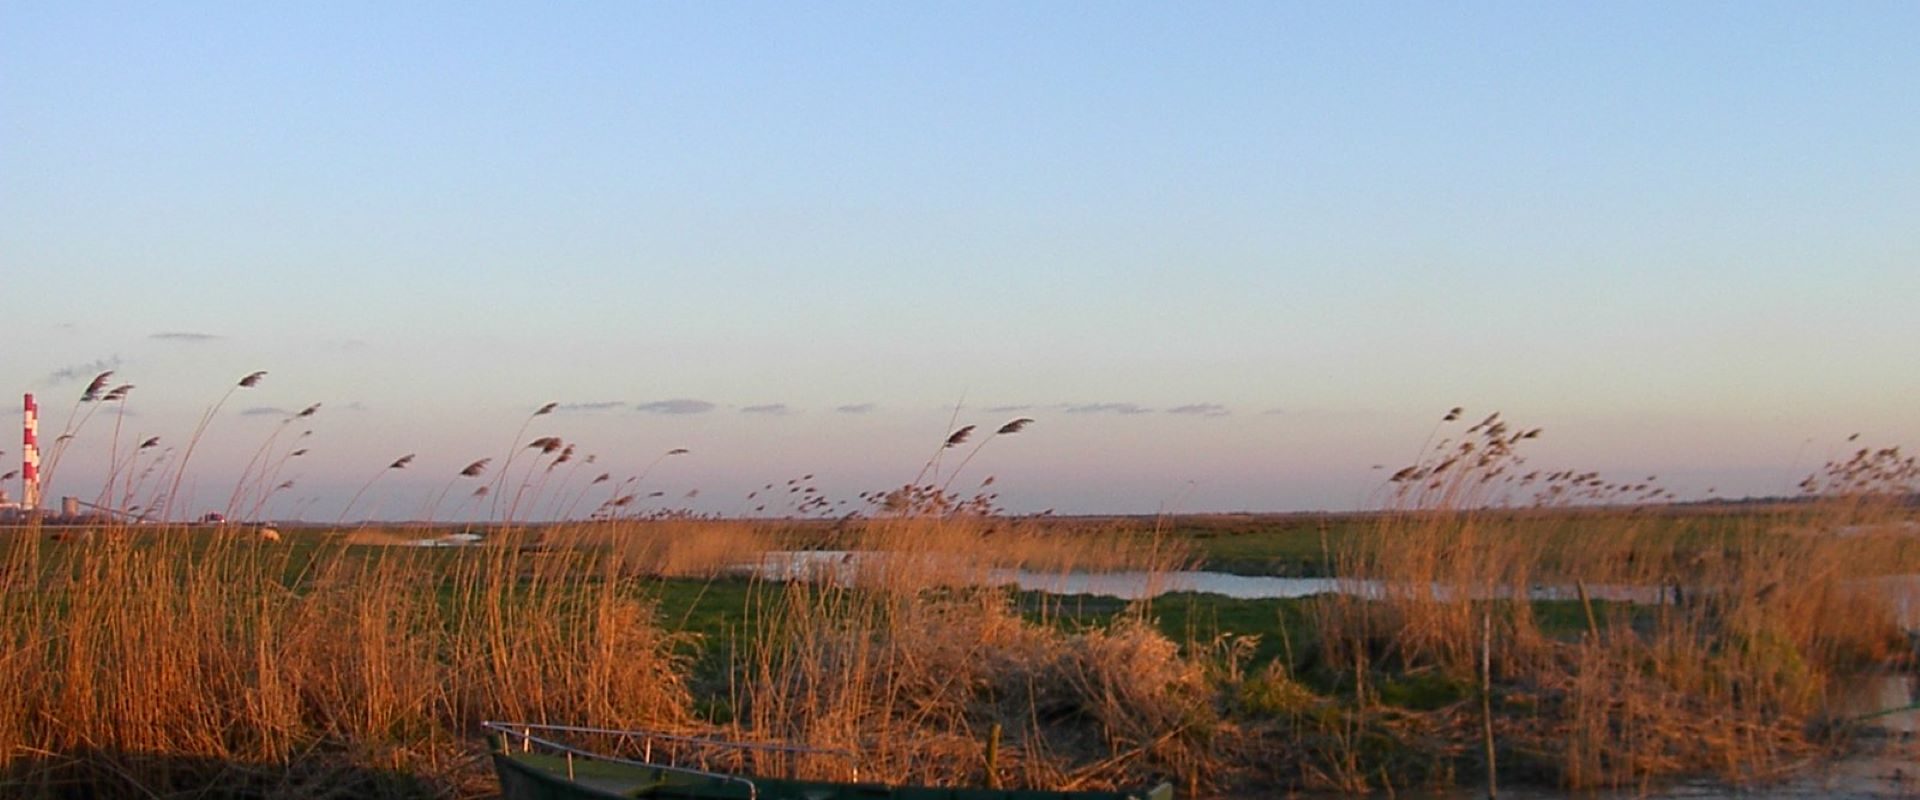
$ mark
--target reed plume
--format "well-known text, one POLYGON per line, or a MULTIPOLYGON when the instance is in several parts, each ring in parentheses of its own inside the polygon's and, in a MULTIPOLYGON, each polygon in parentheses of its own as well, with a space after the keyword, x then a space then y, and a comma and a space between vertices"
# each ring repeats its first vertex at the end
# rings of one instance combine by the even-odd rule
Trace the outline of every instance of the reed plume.
MULTIPOLYGON (((980 440, 955 468, 940 488, 943 495, 959 475, 963 473, 965 468, 989 441, 1004 435, 1013 435, 1021 432, 1034 423, 1032 418, 1021 417, 1010 421, 997 428, 992 434, 980 440)), ((970 433, 974 427, 970 424, 955 434, 970 433)), ((949 437, 948 447, 953 446, 953 437, 949 437)))
POLYGON ((114 371, 109 370, 100 373, 90 381, 71 409, 60 434, 55 437, 53 446, 48 453, 39 477, 43 487, 50 488, 65 453, 99 406, 90 406, 84 415, 80 414, 80 406, 93 403, 99 399, 114 371))
MULTIPOLYGON (((536 408, 524 421, 513 437, 500 470, 494 484, 496 489, 500 488, 508 477, 513 459, 519 449, 519 441, 535 419, 553 413, 558 407, 558 402, 550 401, 536 408)), ((499 497, 496 493, 489 511, 489 519, 499 516, 499 497)))
POLYGON ((380 477, 388 473, 406 468, 415 458, 415 454, 410 453, 396 459, 383 469, 375 473, 363 486, 359 488, 342 510, 335 524, 343 523, 353 507, 380 477))
POLYGON ((246 374, 203 414, 188 439, 184 451, 174 467, 174 476, 167 493, 160 498, 160 509, 156 515, 159 519, 168 520, 179 497, 179 491, 192 455, 217 413, 238 389, 256 387, 267 374, 263 369, 246 374))

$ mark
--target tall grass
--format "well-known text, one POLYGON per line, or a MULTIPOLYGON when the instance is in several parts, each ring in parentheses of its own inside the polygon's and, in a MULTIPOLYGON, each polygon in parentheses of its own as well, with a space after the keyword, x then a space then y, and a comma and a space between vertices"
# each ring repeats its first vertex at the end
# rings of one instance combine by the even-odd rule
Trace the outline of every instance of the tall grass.
POLYGON ((762 553, 777 548, 780 537, 779 525, 735 520, 680 519, 618 520, 562 523, 543 528, 540 541, 552 547, 608 554, 614 569, 623 576, 716 578, 759 560, 762 553))
MULTIPOLYGON (((853 756, 753 754, 741 769, 904 782, 1090 789, 1178 778, 1188 788, 1374 790, 1520 777, 1578 788, 1630 785, 1686 771, 1765 779, 1832 742, 1818 736, 1847 677, 1911 655, 1896 605, 1874 580, 1920 569, 1910 498, 1920 471, 1895 449, 1863 450, 1809 478, 1810 502, 1739 514, 1650 512, 1670 496, 1653 479, 1530 469, 1522 450, 1540 431, 1512 429, 1495 414, 1469 427, 1451 411, 1415 463, 1395 473, 1370 529, 1325 544, 1344 591, 1309 601, 1310 630, 1271 663, 1244 670, 1252 636, 1175 642, 1154 627, 1155 605, 1139 602, 1103 624, 1071 624, 1053 606, 995 586, 1007 571, 1140 570, 1158 575, 1192 565, 1192 552, 1162 529, 1061 523, 999 515, 990 494, 961 499, 949 489, 986 443, 1031 424, 1017 419, 976 440, 974 425, 953 429, 912 484, 869 496, 872 515, 819 521, 624 517, 647 470, 616 484, 607 473, 580 488, 548 479, 574 450, 555 436, 519 441, 552 404, 531 414, 488 483, 484 458, 451 475, 432 508, 464 480, 466 504, 491 494, 482 547, 401 548, 418 530, 370 528, 329 536, 317 547, 275 545, 229 530, 103 522, 84 537, 52 543, 37 529, 6 536, 0 555, 0 796, 156 796, 212 788, 233 795, 444 796, 487 792, 477 723, 494 719, 692 731, 807 744, 853 756), (649 597, 661 578, 720 579, 768 551, 802 546, 852 551, 830 580, 754 583, 727 641, 694 641, 663 626, 649 597), (589 520, 515 525, 527 509, 579 506, 591 488, 589 520), (1557 607, 1530 601, 1539 586, 1565 590, 1557 607), (1548 621, 1573 602, 1577 623, 1548 621)), ((286 458, 269 438, 233 495, 265 502, 286 458)), ((110 474, 131 475, 146 445, 121 455, 116 436, 110 474)), ((201 417, 172 483, 225 397, 201 417)), ((373 474, 348 509, 385 473, 407 467, 410 454, 373 474)))
MULTIPOLYGON (((1130 569, 1159 572, 1187 564, 1186 549, 1150 532, 1075 527, 966 512, 966 504, 934 503, 841 525, 830 540, 849 554, 845 563, 830 565, 831 580, 798 581, 762 587, 751 622, 735 649, 733 700, 741 731, 858 754, 864 776, 892 782, 1068 788, 1135 784, 1171 774, 1196 780, 1214 766, 1204 742, 1214 720, 1205 655, 1185 652, 1135 614, 1092 628, 1065 628, 1015 608, 1012 593, 994 585, 1005 570, 1053 571, 1130 569)), ((830 760, 813 765, 825 776, 848 777, 843 763, 830 760)), ((945 489, 927 486, 920 496, 940 497, 945 489)), ((947 441, 964 440, 965 427, 947 441)))
MULTIPOLYGON (((1738 781, 1773 776, 1825 743, 1809 737, 1840 682, 1908 650, 1893 596, 1875 586, 1880 577, 1920 570, 1920 541, 1894 524, 1912 515, 1899 501, 1913 491, 1911 471, 1874 484, 1872 492, 1834 493, 1819 502, 1766 513, 1655 515, 1639 504, 1661 496, 1650 480, 1608 482, 1595 473, 1527 471, 1516 446, 1539 432, 1513 433, 1494 415, 1395 476, 1397 506, 1370 531, 1337 546, 1337 570, 1349 591, 1321 599, 1316 619, 1326 664, 1343 674, 1352 694, 1343 724, 1373 736, 1425 738, 1428 751, 1452 753, 1453 763, 1498 760, 1503 771, 1546 778, 1569 788, 1621 787, 1675 772, 1713 772, 1738 781), (1435 675, 1463 698, 1440 731, 1385 725, 1368 682, 1424 672, 1435 675), (1542 585, 1578 601, 1585 624, 1574 638, 1547 632, 1528 597, 1542 585), (1484 696, 1484 713, 1466 704, 1473 695, 1484 696)), ((1369 753, 1354 745, 1329 762, 1327 773, 1348 788, 1369 785, 1369 753)))
MULTIPOLYGON (((586 521, 530 526, 512 523, 522 509, 558 505, 570 490, 546 479, 574 450, 555 436, 518 442, 550 403, 528 417, 490 485, 477 481, 492 459, 469 463, 432 501, 434 508, 463 479, 496 498, 485 546, 453 550, 406 547, 418 530, 362 528, 327 537, 318 547, 286 547, 253 537, 248 529, 129 523, 131 509, 51 542, 36 528, 0 540, 0 664, 11 685, 0 697, 0 796, 152 796, 190 790, 235 795, 413 796, 484 791, 488 783, 476 755, 478 722, 505 718, 619 728, 687 729, 710 725, 695 714, 688 640, 657 622, 647 582, 656 577, 714 578, 796 538, 785 522, 620 518, 626 483, 586 521), (521 449, 536 449, 534 466, 513 470, 521 449)), ((1143 627, 1073 638, 1020 619, 1000 591, 974 590, 987 569, 1159 564, 1177 557, 1161 543, 1049 532, 988 515, 985 497, 966 505, 890 510, 877 520, 843 520, 831 533, 845 547, 890 552, 892 568, 855 589, 832 585, 766 586, 765 604, 747 610, 754 638, 726 667, 748 712, 731 723, 735 736, 847 741, 877 775, 901 779, 967 779, 978 768, 965 753, 940 749, 968 738, 966 713, 942 718, 925 703, 946 701, 934 684, 974 688, 943 677, 955 652, 1027 641, 1037 673, 1118 727, 1127 714, 1100 676, 1129 646, 1183 664, 1170 644, 1143 627), (881 729, 862 698, 923 708, 881 729), (821 691, 787 692, 811 679, 821 691)), ((277 446, 285 428, 318 407, 287 417, 254 452, 227 505, 259 512, 276 491, 279 467, 305 449, 277 446)), ((255 372, 242 379, 201 416, 151 513, 166 520, 192 453, 231 394, 261 381, 255 372)), ((1015 745, 1006 760, 1037 784, 1059 781, 1070 760, 1015 745)), ((110 474, 132 473, 149 442, 122 457, 116 433, 110 474)), ((350 500, 348 512, 380 476, 412 462, 408 454, 376 473, 350 500)), ((88 419, 81 415, 61 440, 63 453, 88 419)), ((1016 434, 1031 421, 1015 420, 988 437, 1016 434)), ((927 485, 916 496, 945 498, 946 488, 927 485)), ((101 401, 102 375, 81 402, 101 401)))
POLYGON ((1112 625, 1072 631, 1037 623, 1017 613, 1004 592, 976 588, 916 593, 797 582, 768 595, 757 625, 747 631, 736 695, 743 728, 757 735, 856 752, 865 776, 893 782, 1074 788, 1136 784, 1169 774, 1196 779, 1213 766, 1205 742, 1216 721, 1203 659, 1188 654, 1134 616, 1112 625))
POLYGON ((354 793, 418 793, 415 777, 450 788, 474 781, 471 739, 481 719, 507 717, 582 721, 607 725, 684 726, 689 720, 685 670, 649 604, 608 579, 610 562, 562 555, 531 562, 506 549, 478 549, 449 563, 443 555, 399 548, 348 558, 327 551, 299 561, 286 549, 197 531, 109 528, 85 542, 29 553, 30 536, 8 540, 6 584, 0 604, 0 653, 11 689, 0 695, 0 783, 6 795, 141 795, 213 786, 234 794, 287 792, 322 772, 354 793))
POLYGON ((841 548, 875 556, 858 560, 851 577, 856 584, 906 592, 922 591, 930 587, 991 585, 997 575, 1013 570, 1064 575, 1077 570, 1097 572, 1136 570, 1157 574, 1190 566, 1192 558, 1186 543, 1170 539, 1155 529, 1146 530, 1115 524, 1085 526, 1060 524, 1050 520, 967 514, 953 515, 898 515, 858 521, 846 526, 835 540, 841 548))

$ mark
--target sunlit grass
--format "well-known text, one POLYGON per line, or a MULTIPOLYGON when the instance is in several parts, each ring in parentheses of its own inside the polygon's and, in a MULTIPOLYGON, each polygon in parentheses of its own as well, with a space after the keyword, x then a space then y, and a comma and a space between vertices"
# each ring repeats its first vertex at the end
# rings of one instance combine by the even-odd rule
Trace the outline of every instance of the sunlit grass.
MULTIPOLYGON (((763 489, 785 503, 782 518, 722 519, 635 509, 642 475, 614 480, 556 437, 537 436, 451 474, 435 499, 490 522, 292 528, 271 542, 247 525, 197 526, 167 519, 172 500, 150 492, 180 481, 148 447, 114 448, 120 512, 71 529, 28 525, 0 533, 0 662, 11 688, 0 696, 0 795, 149 795, 214 786, 235 794, 429 796, 487 791, 478 722, 493 719, 693 731, 856 751, 867 779, 1080 789, 1175 779, 1186 791, 1369 790, 1476 783, 1485 774, 1573 787, 1626 786, 1685 772, 1762 780, 1830 746, 1836 689, 1860 670, 1912 664, 1903 619, 1873 578, 1920 572, 1913 461, 1891 448, 1865 449, 1811 477, 1805 501, 1738 510, 1670 508, 1656 480, 1527 467, 1521 450, 1539 431, 1509 429, 1496 415, 1469 427, 1451 412, 1420 462, 1393 473, 1387 507, 1367 515, 1070 521, 1001 515, 986 484, 967 497, 948 490, 979 449, 1032 423, 954 430, 911 484, 866 495, 862 514, 841 513, 803 477, 763 489), (993 583, 1006 571, 1170 571, 1211 565, 1258 573, 1336 575, 1349 592, 1297 600, 1234 601, 1189 593, 1136 602, 1018 592, 993 583), (800 548, 849 554, 814 580, 767 582, 742 571, 770 552, 800 548), (1538 586, 1572 587, 1569 598, 1528 600, 1538 586), (479 536, 464 546, 422 547, 455 534, 479 536)), ((297 448, 274 430, 229 505, 262 508, 297 448)), ((825 777, 846 777, 847 762, 822 759, 795 766, 825 777)), ((354 501, 412 457, 374 465, 354 501)), ((125 401, 101 381, 88 403, 125 401)), ((210 429, 225 396, 202 417, 195 438, 210 429)), ((84 440, 87 409, 62 444, 84 440)))

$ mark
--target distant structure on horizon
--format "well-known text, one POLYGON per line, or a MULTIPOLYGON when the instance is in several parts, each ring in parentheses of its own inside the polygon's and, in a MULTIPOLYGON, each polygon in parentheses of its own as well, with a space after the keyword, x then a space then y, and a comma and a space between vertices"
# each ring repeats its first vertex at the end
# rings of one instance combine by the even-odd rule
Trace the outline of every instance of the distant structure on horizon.
POLYGON ((39 469, 39 451, 37 439, 38 413, 35 397, 32 393, 25 393, 23 404, 23 446, 21 476, 22 480, 22 492, 21 507, 27 511, 38 510, 40 502, 39 469))

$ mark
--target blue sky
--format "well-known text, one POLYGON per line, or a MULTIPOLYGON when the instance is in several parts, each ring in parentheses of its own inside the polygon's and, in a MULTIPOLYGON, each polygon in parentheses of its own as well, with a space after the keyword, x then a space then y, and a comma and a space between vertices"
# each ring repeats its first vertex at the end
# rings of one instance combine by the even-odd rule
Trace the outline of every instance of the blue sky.
MULTIPOLYGON (((1035 427, 985 448, 960 482, 992 475, 1013 509, 1112 512, 1353 508, 1420 445, 1439 413, 1456 404, 1544 427, 1534 463, 1662 476, 1682 494, 1781 492, 1855 432, 1879 445, 1920 439, 1920 322, 1920 102, 1920 9, 1911 4, 956 4, 192 4, 6 4, 0 35, 0 262, 10 340, 0 359, 13 390, 38 392, 53 428, 96 368, 136 385, 121 428, 178 444, 238 375, 269 369, 262 386, 237 394, 204 438, 189 475, 196 505, 221 505, 277 422, 269 410, 324 404, 275 512, 327 517, 386 462, 413 451, 418 463, 379 485, 381 514, 406 515, 471 459, 503 456, 529 411, 551 400, 583 407, 539 419, 526 433, 577 441, 622 478, 673 446, 692 449, 650 472, 647 483, 708 511, 739 512, 746 490, 807 473, 836 498, 912 479, 950 425, 1031 416, 1035 427)), ((76 437, 53 492, 95 494, 115 450, 100 416, 76 437)))

